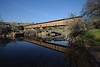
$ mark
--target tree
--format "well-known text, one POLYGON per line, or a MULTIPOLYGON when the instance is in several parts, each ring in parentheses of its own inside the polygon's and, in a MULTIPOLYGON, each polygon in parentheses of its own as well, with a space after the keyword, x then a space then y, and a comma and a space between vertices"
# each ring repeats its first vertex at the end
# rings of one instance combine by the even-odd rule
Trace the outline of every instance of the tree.
POLYGON ((4 21, 3 20, 0 16, 0 22, 4 21))
POLYGON ((89 32, 87 31, 82 31, 78 36, 76 39, 76 43, 79 44, 83 46, 88 46, 86 45, 91 46, 95 45, 95 36, 89 32))
POLYGON ((83 18, 85 21, 92 22, 94 26, 98 28, 99 27, 100 29, 100 0, 87 0, 87 1, 84 6, 82 10, 82 14, 83 18))
POLYGON ((32 24, 35 24, 35 22, 32 22, 32 24))
POLYGON ((75 17, 78 15, 75 13, 70 12, 69 15, 70 18, 75 17))
POLYGON ((76 15, 72 13, 70 14, 71 18, 70 16, 71 20, 70 23, 66 22, 65 23, 66 27, 65 25, 66 37, 66 38, 69 42, 73 42, 74 43, 76 38, 79 34, 81 31, 85 30, 85 24, 81 22, 81 16, 76 17, 78 16, 74 16, 76 15))

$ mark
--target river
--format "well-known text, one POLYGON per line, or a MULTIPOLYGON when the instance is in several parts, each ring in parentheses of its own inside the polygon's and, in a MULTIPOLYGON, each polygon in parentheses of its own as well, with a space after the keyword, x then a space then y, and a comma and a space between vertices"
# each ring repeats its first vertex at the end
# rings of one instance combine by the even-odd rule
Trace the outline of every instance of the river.
MULTIPOLYGON (((81 52, 77 50, 76 51, 71 49, 73 48, 70 48, 70 44, 69 46, 68 41, 52 41, 54 40, 50 41, 39 41, 32 39, 17 40, 5 39, 0 39, 0 67, 93 67, 93 65, 90 58, 86 59, 88 58, 85 58, 81 57, 85 55, 81 55, 81 54, 77 52, 81 52)), ((83 52, 84 54, 84 51, 83 52)))

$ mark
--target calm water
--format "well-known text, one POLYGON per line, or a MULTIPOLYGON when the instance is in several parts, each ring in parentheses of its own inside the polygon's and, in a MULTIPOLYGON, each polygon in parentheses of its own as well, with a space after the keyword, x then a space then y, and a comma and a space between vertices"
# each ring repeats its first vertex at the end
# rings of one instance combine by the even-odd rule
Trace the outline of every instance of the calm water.
MULTIPOLYGON (((90 57, 88 61, 87 58, 83 58, 84 55, 81 55, 78 51, 77 53, 77 49, 76 51, 64 50, 67 49, 68 49, 68 42, 66 41, 46 41, 46 43, 44 42, 42 42, 34 40, 29 40, 19 41, 13 40, 15 41, 7 40, 0 40, 1 44, 0 42, 0 67, 6 67, 4 66, 9 67, 93 67, 92 63, 88 62, 89 60, 90 62, 90 57), (53 43, 55 44, 52 44, 53 43)), ((84 54, 84 52, 82 53, 84 54)))
MULTIPOLYGON (((5 45, 6 46, 1 46, 0 49, 0 65, 1 65, 0 67, 3 66, 15 66, 13 67, 17 66, 32 67, 30 66, 35 67, 64 67, 69 66, 68 61, 66 64, 65 61, 65 54, 51 49, 41 46, 38 45, 33 43, 22 41, 10 41, 10 42, 5 45)), ((5 44, 0 44, 0 45, 4 45, 5 44)))

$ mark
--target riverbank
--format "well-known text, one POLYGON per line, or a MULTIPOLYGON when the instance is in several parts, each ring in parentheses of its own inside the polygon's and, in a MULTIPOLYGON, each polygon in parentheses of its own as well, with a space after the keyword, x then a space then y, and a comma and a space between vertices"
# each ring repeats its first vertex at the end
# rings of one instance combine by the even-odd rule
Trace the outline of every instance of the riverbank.
POLYGON ((22 31, 23 32, 18 31, 20 32, 10 32, 6 34, 0 34, 0 38, 15 38, 20 37, 24 37, 24 32, 22 31))
POLYGON ((100 67, 100 29, 94 29, 87 31, 91 33, 95 36, 95 45, 90 47, 86 47, 87 49, 96 60, 99 66, 100 67))

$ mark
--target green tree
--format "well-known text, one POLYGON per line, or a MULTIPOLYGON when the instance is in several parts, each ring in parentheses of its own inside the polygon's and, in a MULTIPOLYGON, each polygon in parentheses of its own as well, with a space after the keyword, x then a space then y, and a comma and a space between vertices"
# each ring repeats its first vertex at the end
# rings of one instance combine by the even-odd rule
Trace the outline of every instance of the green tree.
POLYGON ((76 41, 76 43, 83 46, 91 46, 95 45, 95 36, 89 32, 87 31, 83 31, 77 36, 76 41))

